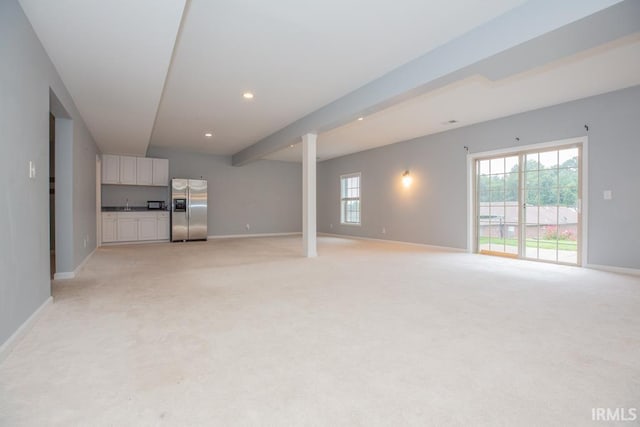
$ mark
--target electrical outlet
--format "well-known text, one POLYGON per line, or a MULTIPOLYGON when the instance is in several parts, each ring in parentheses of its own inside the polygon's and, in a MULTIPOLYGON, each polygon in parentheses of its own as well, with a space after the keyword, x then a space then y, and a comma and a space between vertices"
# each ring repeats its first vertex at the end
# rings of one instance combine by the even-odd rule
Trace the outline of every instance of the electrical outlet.
POLYGON ((83 241, 84 248, 88 247, 87 246, 87 238, 85 237, 83 241))
POLYGON ((245 227, 248 232, 250 229, 250 224, 246 224, 245 227))
POLYGON ((382 234, 386 234, 386 227, 382 227, 382 231, 381 229, 382 234))
POLYGON ((612 200, 612 191, 610 190, 606 190, 603 192, 603 196, 604 200, 612 200))
POLYGON ((328 225, 330 226, 330 229, 333 229, 333 224, 328 225))

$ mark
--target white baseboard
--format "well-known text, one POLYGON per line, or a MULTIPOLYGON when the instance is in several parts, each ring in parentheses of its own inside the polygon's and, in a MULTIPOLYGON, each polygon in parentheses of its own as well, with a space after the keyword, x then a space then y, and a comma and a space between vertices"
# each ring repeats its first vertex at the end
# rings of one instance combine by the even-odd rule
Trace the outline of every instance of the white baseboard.
POLYGON ((67 280, 75 278, 76 276, 81 270, 90 258, 95 252, 97 248, 94 248, 92 252, 88 254, 82 262, 71 272, 56 272, 54 275, 54 280, 67 280))
POLYGON ((615 273, 640 276, 640 269, 628 268, 612 266, 593 264, 587 264, 583 267, 587 268, 615 273))
POLYGON ((393 240, 373 238, 364 237, 349 235, 338 234, 328 233, 319 232, 318 235, 351 239, 373 241, 410 245, 428 248, 441 250, 453 252, 467 252, 467 249, 456 248, 452 247, 442 246, 426 244, 410 242, 393 240))
POLYGON ((26 335, 44 311, 52 302, 53 299, 50 295, 44 302, 8 339, 0 347, 0 362, 6 359, 6 358, 15 347, 20 340, 26 335))
POLYGON ((237 238, 244 238, 267 237, 275 237, 284 236, 301 235, 301 232, 286 232, 284 233, 266 233, 248 234, 226 235, 218 235, 208 236, 208 239, 216 239, 237 238))

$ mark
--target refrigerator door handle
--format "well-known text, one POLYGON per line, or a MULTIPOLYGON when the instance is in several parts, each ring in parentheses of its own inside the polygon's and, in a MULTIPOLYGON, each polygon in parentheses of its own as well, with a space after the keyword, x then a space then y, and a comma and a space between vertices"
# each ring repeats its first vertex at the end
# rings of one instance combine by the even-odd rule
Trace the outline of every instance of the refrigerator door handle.
POLYGON ((187 212, 187 219, 190 220, 191 216, 191 190, 189 186, 187 188, 187 205, 188 203, 187 212))

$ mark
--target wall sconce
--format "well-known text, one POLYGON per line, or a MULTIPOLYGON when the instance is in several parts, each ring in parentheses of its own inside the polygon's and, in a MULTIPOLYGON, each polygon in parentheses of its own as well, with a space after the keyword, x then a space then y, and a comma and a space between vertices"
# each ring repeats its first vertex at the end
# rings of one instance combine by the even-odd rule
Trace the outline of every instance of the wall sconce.
POLYGON ((413 180, 408 169, 402 175, 402 183, 405 188, 407 188, 411 186, 413 180))

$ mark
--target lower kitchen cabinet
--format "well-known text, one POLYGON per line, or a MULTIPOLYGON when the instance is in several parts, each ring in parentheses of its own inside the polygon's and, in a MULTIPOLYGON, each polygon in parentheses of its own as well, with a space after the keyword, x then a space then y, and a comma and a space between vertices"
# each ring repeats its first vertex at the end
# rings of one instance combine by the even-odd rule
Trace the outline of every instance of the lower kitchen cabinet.
POLYGON ((117 241, 117 213, 102 213, 102 242, 106 243, 115 242, 117 241))
POLYGON ((158 240, 157 231, 157 218, 155 214, 154 215, 141 217, 138 220, 138 240, 158 240))
POLYGON ((138 219, 134 218, 127 217, 123 218, 119 217, 117 221, 117 241, 123 242, 124 241, 138 241, 138 219))
POLYGON ((169 212, 146 212, 102 212, 102 242, 104 243, 169 240, 169 212))
POLYGON ((157 232, 157 240, 168 240, 170 236, 169 235, 169 227, 170 223, 169 218, 169 212, 163 213, 158 213, 156 226, 157 232))

